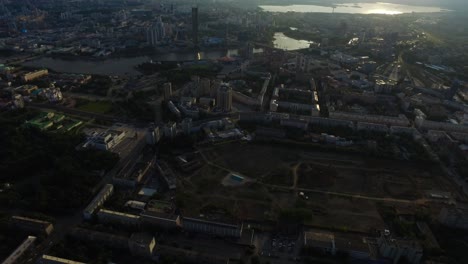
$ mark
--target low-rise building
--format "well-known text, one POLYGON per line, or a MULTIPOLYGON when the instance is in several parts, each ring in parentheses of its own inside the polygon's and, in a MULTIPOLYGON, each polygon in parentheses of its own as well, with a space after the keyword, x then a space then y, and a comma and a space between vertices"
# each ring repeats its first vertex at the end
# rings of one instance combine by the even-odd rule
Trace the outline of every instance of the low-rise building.
POLYGON ((6 259, 1 263, 4 264, 9 264, 22 263, 21 260, 25 257, 26 253, 32 249, 37 238, 33 236, 28 236, 6 259))
POLYGON ((75 239, 85 241, 99 245, 105 245, 112 248, 121 249, 128 249, 128 237, 120 235, 117 235, 109 233, 96 231, 83 228, 76 227, 70 232, 70 236, 75 239))
POLYGON ((174 229, 180 227, 181 227, 181 220, 180 216, 175 214, 152 211, 145 211, 140 214, 143 225, 144 224, 157 226, 166 229, 174 229))
POLYGON ((84 264, 86 263, 71 260, 63 258, 61 258, 49 255, 42 255, 38 261, 37 260, 37 264, 84 264))
POLYGON ((144 210, 146 207, 146 203, 144 202, 132 200, 130 200, 125 203, 125 207, 127 207, 138 210, 144 210))
POLYGON ((449 132, 468 133, 468 126, 463 125, 459 124, 455 124, 447 122, 440 122, 425 120, 420 120, 416 123, 420 129, 427 130, 439 130, 449 132))
POLYGON ((45 221, 26 217, 18 216, 12 216, 11 219, 11 223, 16 227, 25 231, 34 233, 40 235, 45 235, 47 236, 51 234, 54 228, 52 223, 45 221))
POLYGON ((122 142, 126 135, 125 131, 113 130, 109 130, 99 133, 95 132, 88 136, 87 140, 84 144, 83 147, 91 147, 102 150, 109 150, 113 148, 117 145, 122 142))
POLYGON ((387 258, 392 260, 394 264, 398 263, 400 259, 404 257, 409 263, 416 264, 420 263, 421 259, 423 255, 423 249, 418 241, 413 240, 393 239, 390 235, 382 234, 377 240, 379 251, 383 258, 387 258))
POLYGON ((128 245, 131 253, 136 256, 151 257, 156 246, 156 242, 154 237, 146 233, 133 233, 128 241, 128 245))
POLYGON ((48 75, 48 70, 46 69, 41 69, 43 70, 39 70, 32 72, 27 73, 22 76, 22 80, 25 82, 28 82, 35 79, 48 75))
MULTIPOLYGON (((365 260, 370 260, 375 258, 377 256, 372 256, 370 247, 369 246, 368 238, 355 234, 322 231, 320 230, 312 230, 304 232, 304 247, 313 251, 318 251, 327 254, 333 255, 343 253, 348 254, 352 259, 365 260)), ((315 252, 309 252, 313 254, 315 252)))
POLYGON ((177 184, 176 177, 174 173, 167 163, 161 161, 155 165, 158 172, 167 185, 167 186, 169 189, 170 190, 174 190, 177 188, 177 184))
POLYGON ((140 161, 133 165, 133 167, 125 173, 120 173, 117 177, 113 177, 113 183, 117 185, 134 188, 140 183, 149 177, 153 172, 154 167, 156 160, 156 156, 150 155, 145 155, 140 161))
POLYGON ((85 219, 91 219, 94 213, 98 207, 102 206, 107 199, 112 195, 114 188, 115 187, 111 184, 106 184, 101 190, 94 198, 91 203, 87 206, 83 212, 83 215, 85 219))
POLYGON ((391 126, 390 129, 390 133, 393 134, 398 134, 411 135, 413 136, 418 134, 418 131, 413 127, 407 127, 395 126, 391 126))
POLYGON ((358 122, 357 125, 357 130, 360 131, 370 131, 377 132, 388 133, 389 129, 386 125, 373 123, 362 122, 358 122))
POLYGON ((403 115, 399 115, 398 117, 389 116, 375 115, 365 115, 345 112, 341 112, 335 111, 337 112, 330 112, 329 118, 348 120, 358 122, 363 122, 381 124, 393 126, 400 126, 409 127, 410 123, 407 117, 403 115))
POLYGON ((99 221, 104 223, 108 223, 117 224, 128 226, 138 226, 140 223, 140 216, 131 214, 124 213, 116 211, 104 209, 100 209, 97 215, 99 221))
POLYGON ((439 222, 446 226, 468 230, 468 205, 456 205, 458 206, 450 207, 446 207, 442 209, 439 215, 439 222))
POLYGON ((205 233, 217 236, 226 237, 241 237, 243 229, 243 223, 228 223, 223 221, 219 221, 211 220, 199 217, 183 217, 183 226, 184 230, 191 232, 196 232, 205 233))
POLYGON ((316 250, 318 250, 324 253, 332 254, 332 255, 336 254, 336 251, 335 238, 333 233, 325 232, 311 231, 309 232, 304 232, 304 245, 306 248, 310 248, 316 250))

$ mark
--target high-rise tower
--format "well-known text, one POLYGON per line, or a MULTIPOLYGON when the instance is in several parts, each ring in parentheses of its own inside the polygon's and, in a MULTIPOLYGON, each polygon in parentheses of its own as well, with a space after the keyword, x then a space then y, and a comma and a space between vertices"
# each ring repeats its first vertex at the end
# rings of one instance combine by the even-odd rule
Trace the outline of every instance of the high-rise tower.
POLYGON ((218 88, 217 99, 217 103, 216 101, 217 106, 221 108, 224 111, 228 112, 232 110, 232 88, 228 86, 230 85, 224 84, 223 83, 219 89, 218 88))
POLYGON ((198 6, 193 6, 192 9, 192 29, 193 39, 193 43, 195 47, 198 47, 198 10, 198 6))

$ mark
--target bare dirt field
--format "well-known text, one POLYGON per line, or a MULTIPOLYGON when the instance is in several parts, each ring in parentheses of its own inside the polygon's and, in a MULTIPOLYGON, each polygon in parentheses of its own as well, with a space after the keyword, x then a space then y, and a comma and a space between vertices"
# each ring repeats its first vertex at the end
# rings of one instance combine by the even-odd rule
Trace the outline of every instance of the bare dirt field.
POLYGON ((206 158, 214 164, 229 171, 238 172, 251 178, 270 185, 275 185, 294 188, 313 189, 350 194, 413 200, 423 198, 427 190, 448 191, 453 191, 453 185, 443 175, 436 165, 412 163, 407 161, 374 159, 370 157, 346 154, 291 148, 285 145, 269 145, 250 143, 232 143, 213 147, 202 150, 206 158))
POLYGON ((183 179, 179 189, 181 194, 178 199, 183 200, 184 210, 194 214, 206 212, 207 208, 235 218, 255 220, 275 220, 284 209, 304 209, 312 213, 311 219, 306 221, 305 225, 347 231, 369 232, 374 229, 384 229, 385 225, 377 209, 379 203, 398 203, 418 205, 426 199, 425 194, 427 190, 449 191, 456 192, 451 182, 447 180, 435 165, 413 163, 405 161, 375 159, 365 156, 319 151, 313 149, 293 148, 286 145, 271 145, 235 142, 199 148, 205 164, 190 176, 183 179), (253 181, 237 186, 223 186, 222 183, 228 173, 239 173, 253 181), (304 192, 308 199, 299 197, 298 192, 304 192))

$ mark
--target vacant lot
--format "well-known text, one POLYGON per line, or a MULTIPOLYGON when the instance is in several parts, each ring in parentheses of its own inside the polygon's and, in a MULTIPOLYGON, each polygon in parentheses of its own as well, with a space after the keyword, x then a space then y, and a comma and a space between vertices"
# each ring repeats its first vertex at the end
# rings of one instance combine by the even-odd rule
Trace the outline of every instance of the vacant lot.
POLYGON ((364 156, 318 151, 311 148, 307 149, 278 144, 239 143, 237 142, 201 149, 205 156, 211 163, 227 171, 238 172, 246 176, 268 184, 289 187, 293 187, 367 196, 386 198, 406 199, 410 200, 422 198, 427 190, 447 191, 452 192, 456 191, 437 166, 431 164, 394 160, 376 159, 364 156))
POLYGON ((329 187, 333 186, 336 180, 337 174, 337 170, 330 164, 326 166, 312 163, 301 163, 298 167, 297 171, 298 181, 298 186, 305 188, 322 188, 329 187))
POLYGON ((257 220, 276 220, 279 214, 287 210, 304 210, 312 214, 311 219, 307 219, 305 224, 316 227, 326 227, 334 230, 368 232, 374 229, 384 229, 385 225, 376 207, 376 199, 383 199, 379 202, 395 204, 393 199, 409 200, 405 202, 410 205, 412 200, 423 198, 427 190, 456 191, 436 166, 395 160, 375 159, 369 157, 293 147, 282 144, 263 144, 235 142, 206 147, 199 149, 206 164, 191 176, 185 178, 180 190, 185 201, 186 209, 193 213, 201 213, 208 207, 229 217, 257 220), (254 180, 243 185, 230 187, 221 185, 223 178, 230 172, 235 172, 254 180), (308 198, 307 200, 298 196, 299 191, 303 191, 308 198))

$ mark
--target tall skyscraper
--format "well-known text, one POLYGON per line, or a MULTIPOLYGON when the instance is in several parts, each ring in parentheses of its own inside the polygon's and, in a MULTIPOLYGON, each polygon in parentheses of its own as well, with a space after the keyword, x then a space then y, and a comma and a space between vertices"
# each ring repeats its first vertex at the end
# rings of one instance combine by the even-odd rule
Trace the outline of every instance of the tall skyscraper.
POLYGON ((169 100, 172 96, 172 84, 169 82, 166 83, 165 82, 163 86, 164 90, 164 100, 169 100))
POLYGON ((195 47, 198 47, 198 12, 198 8, 199 7, 196 6, 192 7, 192 29, 193 39, 193 43, 195 47))
POLYGON ((216 103, 218 107, 225 111, 231 111, 232 109, 232 88, 227 84, 222 84, 219 89, 217 95, 217 101, 216 103))
POLYGON ((155 46, 158 44, 164 39, 165 35, 165 26, 163 22, 161 17, 159 17, 157 22, 156 22, 148 29, 147 34, 147 40, 150 45, 155 46))

